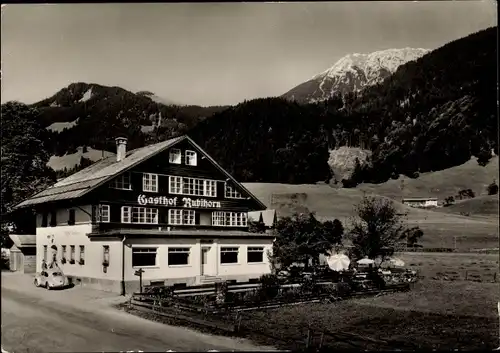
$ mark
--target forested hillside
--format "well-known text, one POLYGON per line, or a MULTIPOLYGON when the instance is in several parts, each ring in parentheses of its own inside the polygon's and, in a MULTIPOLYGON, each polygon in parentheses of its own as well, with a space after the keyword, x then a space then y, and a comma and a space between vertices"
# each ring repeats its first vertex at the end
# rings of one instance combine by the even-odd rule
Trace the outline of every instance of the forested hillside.
POLYGON ((49 146, 51 154, 60 155, 74 153, 79 146, 87 146, 95 149, 114 150, 114 138, 119 135, 128 136, 130 148, 137 148, 164 138, 168 138, 174 134, 185 132, 207 117, 227 107, 208 107, 165 105, 154 100, 142 92, 136 94, 118 87, 109 87, 95 84, 75 83, 61 90, 54 95, 33 105, 40 112, 39 121, 44 126, 50 128, 53 123, 67 122, 69 127, 60 131, 52 131, 49 146), (144 128, 152 125, 156 127, 145 130, 144 128))
MULTIPOLYGON (((497 31, 495 27, 471 35, 467 37, 450 43, 413 62, 408 63, 402 66, 381 84, 366 89, 359 95, 350 95, 348 104, 344 108, 345 118, 350 126, 351 144, 355 146, 363 143, 373 151, 371 163, 354 176, 355 181, 381 182, 399 174, 417 177, 419 172, 440 170, 460 164, 470 159, 472 155, 477 156, 480 164, 487 163, 493 150, 498 154, 497 133, 498 129, 497 110, 497 31)), ((339 101, 332 99, 325 106, 337 105, 339 101)))
POLYGON ((318 106, 303 106, 288 101, 282 98, 268 98, 248 101, 216 114, 199 124, 188 133, 198 143, 230 173, 242 181, 264 181, 290 183, 313 183, 317 181, 329 181, 331 174, 327 163, 328 157, 328 145, 329 127, 328 122, 318 106))

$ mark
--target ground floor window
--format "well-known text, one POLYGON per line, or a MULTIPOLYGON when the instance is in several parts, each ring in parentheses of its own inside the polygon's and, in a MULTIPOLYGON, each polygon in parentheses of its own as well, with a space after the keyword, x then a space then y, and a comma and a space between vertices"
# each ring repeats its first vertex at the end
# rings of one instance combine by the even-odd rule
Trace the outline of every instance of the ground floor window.
POLYGON ((168 249, 168 264, 169 266, 174 265, 188 265, 189 263, 189 259, 190 249, 189 247, 177 248, 172 247, 168 249))
POLYGON ((48 258, 47 260, 47 251, 48 253, 47 247, 48 249, 47 245, 44 245, 43 248, 43 260, 47 262, 48 258))
POLYGON ((80 248, 80 255, 79 255, 80 257, 79 261, 80 265, 83 265, 85 262, 85 247, 83 246, 78 247, 80 248))
POLYGON ((66 245, 62 245, 61 248, 61 259, 66 259, 67 253, 66 245))
POLYGON ((248 247, 247 256, 247 262, 250 263, 262 263, 264 259, 264 248, 262 247, 248 247))
POLYGON ((157 252, 157 248, 146 248, 138 247, 136 248, 132 248, 132 267, 141 267, 156 266, 157 252))
POLYGON ((110 250, 109 245, 104 245, 103 248, 103 265, 105 266, 109 266, 110 260, 110 250))
POLYGON ((75 259, 75 247, 76 246, 72 245, 70 247, 70 262, 73 263, 74 263, 75 259))
POLYGON ((221 264, 227 264, 238 263, 238 247, 221 247, 221 264))

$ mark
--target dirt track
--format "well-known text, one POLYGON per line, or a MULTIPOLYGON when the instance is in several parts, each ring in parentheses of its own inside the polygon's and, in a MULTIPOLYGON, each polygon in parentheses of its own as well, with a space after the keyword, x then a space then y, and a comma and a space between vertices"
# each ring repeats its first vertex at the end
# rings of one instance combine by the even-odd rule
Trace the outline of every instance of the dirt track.
POLYGON ((121 302, 124 298, 111 294, 77 287, 62 291, 50 291, 32 286, 32 276, 2 272, 2 327, 1 334, 2 348, 11 353, 26 352, 47 352, 118 351, 132 350, 153 351, 207 351, 211 349, 220 350, 269 350, 273 348, 254 345, 247 340, 208 335, 184 328, 165 325, 136 317, 112 308, 111 304, 121 302))

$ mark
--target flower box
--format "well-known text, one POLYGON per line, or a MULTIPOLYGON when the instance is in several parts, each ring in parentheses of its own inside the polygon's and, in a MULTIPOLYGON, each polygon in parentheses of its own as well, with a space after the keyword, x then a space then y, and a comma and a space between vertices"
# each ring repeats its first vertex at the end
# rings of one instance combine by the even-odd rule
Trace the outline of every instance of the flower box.
POLYGON ((71 264, 75 264, 75 260, 74 259, 70 259, 72 260, 69 260, 70 265, 71 264))
POLYGON ((85 263, 86 262, 82 259, 79 260, 79 265, 84 265, 85 263))
POLYGON ((62 258, 61 261, 62 264, 65 264, 67 262, 65 258, 62 258))
POLYGON ((105 261, 103 261, 102 266, 104 267, 108 267, 109 266, 109 262, 105 261))

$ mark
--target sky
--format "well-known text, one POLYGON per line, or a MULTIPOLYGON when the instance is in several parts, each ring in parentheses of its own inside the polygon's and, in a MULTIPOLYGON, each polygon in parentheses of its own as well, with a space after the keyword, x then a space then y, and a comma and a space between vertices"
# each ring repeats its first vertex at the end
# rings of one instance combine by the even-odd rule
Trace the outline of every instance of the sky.
POLYGON ((17 4, 2 5, 1 34, 1 53, 2 67, 1 102, 16 100, 29 104, 49 97, 75 81, 122 87, 133 92, 148 90, 165 99, 184 104, 211 105, 228 105, 259 97, 278 96, 327 69, 343 56, 353 53, 368 53, 384 49, 410 47, 435 49, 451 41, 497 24, 496 2, 492 0, 476 1, 432 1, 268 3, 223 3, 105 4, 17 4))

